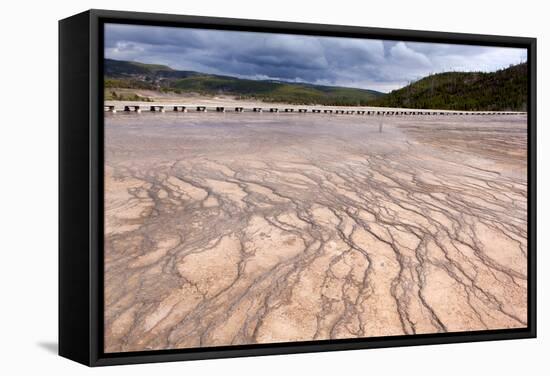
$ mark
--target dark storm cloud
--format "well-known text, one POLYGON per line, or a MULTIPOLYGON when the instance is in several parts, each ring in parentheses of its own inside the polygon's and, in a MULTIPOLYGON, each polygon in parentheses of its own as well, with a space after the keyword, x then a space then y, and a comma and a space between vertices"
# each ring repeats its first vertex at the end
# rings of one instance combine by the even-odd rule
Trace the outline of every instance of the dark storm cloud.
POLYGON ((145 26, 108 24, 105 33, 105 55, 109 58, 167 65, 175 69, 189 70, 257 79, 269 79, 366 88, 387 91, 400 87, 427 74, 450 70, 465 71, 491 71, 526 60, 526 51, 522 49, 387 41, 358 39, 208 30, 145 26))

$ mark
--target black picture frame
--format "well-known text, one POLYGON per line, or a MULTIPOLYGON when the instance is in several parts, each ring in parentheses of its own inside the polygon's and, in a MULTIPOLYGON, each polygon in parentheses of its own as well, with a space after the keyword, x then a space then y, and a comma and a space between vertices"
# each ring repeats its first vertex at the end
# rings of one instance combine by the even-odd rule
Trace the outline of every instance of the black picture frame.
POLYGON ((536 338, 536 39, 532 38, 345 26, 175 15, 98 10, 90 10, 59 21, 59 355, 90 366, 266 355, 453 343, 528 338, 536 338), (527 48, 528 54, 529 87, 528 96, 528 328, 437 334, 432 334, 233 346, 171 350, 107 353, 103 352, 103 119, 103 24, 109 22, 131 24, 175 26, 215 29, 380 39, 527 48))

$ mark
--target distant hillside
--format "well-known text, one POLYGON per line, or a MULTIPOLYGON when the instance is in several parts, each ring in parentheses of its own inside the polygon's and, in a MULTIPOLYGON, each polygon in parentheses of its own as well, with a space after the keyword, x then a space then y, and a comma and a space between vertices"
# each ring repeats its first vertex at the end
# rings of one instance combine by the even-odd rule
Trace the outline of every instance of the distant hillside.
POLYGON ((380 106, 412 108, 463 110, 496 110, 525 111, 527 107, 527 97, 528 79, 527 64, 523 63, 491 73, 473 72, 450 72, 431 75, 402 88, 394 91, 372 102, 371 105, 380 106))
POLYGON ((296 83, 268 80, 257 80, 243 79, 227 76, 207 74, 189 71, 179 71, 163 65, 156 65, 134 62, 105 59, 104 68, 106 99, 117 99, 112 90, 107 89, 126 88, 156 90, 164 92, 185 93, 197 93, 205 95, 218 95, 222 94, 233 95, 241 99, 256 99, 268 102, 281 102, 297 104, 311 104, 352 106, 367 105, 385 94, 372 90, 296 83))

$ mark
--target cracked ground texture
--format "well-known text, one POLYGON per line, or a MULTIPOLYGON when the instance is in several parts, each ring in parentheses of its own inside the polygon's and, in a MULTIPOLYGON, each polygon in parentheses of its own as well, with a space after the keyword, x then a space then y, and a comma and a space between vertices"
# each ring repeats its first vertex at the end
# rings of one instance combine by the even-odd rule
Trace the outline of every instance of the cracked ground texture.
POLYGON ((114 352, 433 333, 527 327, 527 121, 524 115, 490 116, 369 117, 359 116, 276 114, 165 114, 107 114, 105 122, 104 351, 114 352))

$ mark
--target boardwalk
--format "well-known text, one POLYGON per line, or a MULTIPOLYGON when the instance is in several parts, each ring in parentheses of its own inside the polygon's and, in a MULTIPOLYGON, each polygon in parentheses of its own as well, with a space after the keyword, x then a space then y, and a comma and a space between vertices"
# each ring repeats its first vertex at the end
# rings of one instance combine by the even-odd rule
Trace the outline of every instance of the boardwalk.
POLYGON ((353 107, 319 106, 275 105, 267 105, 263 107, 254 106, 248 107, 223 104, 213 106, 209 106, 201 104, 185 103, 139 102, 121 102, 109 101, 104 103, 104 110, 107 112, 165 112, 169 111, 176 112, 233 112, 242 113, 247 112, 260 113, 267 112, 284 113, 288 114, 293 113, 311 114, 316 113, 331 115, 380 116, 430 116, 439 115, 443 116, 474 115, 482 116, 495 115, 512 115, 525 114, 524 112, 502 111, 463 111, 416 109, 380 108, 370 107, 353 107))

